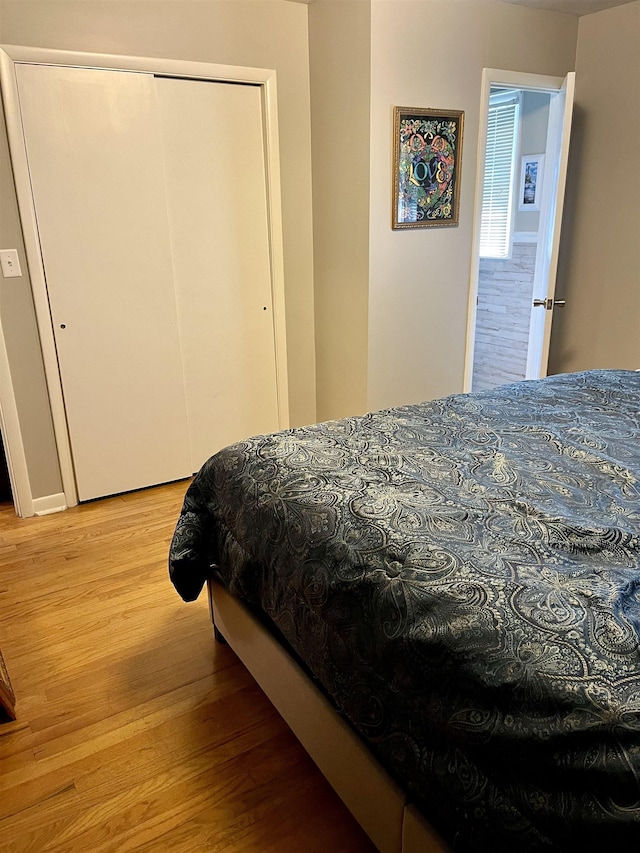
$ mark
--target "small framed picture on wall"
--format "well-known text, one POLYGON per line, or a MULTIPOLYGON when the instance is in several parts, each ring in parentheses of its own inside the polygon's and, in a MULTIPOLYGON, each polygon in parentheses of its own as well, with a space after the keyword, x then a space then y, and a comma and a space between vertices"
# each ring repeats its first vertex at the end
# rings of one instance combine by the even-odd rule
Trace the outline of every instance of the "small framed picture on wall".
POLYGON ((521 161, 521 169, 518 211, 539 211, 542 191, 542 180, 544 160, 544 154, 537 154, 533 155, 523 155, 521 161))

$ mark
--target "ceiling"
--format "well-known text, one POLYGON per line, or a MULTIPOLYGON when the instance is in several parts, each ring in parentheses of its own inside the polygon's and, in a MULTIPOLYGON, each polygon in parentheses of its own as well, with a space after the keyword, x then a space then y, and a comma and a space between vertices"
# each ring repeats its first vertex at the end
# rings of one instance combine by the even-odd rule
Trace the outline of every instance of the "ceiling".
POLYGON ((623 5, 634 0, 502 0, 500 1, 529 7, 578 15, 588 14, 610 8, 623 5))
MULTIPOLYGON (((610 8, 623 5, 630 2, 634 2, 634 0, 500 0, 503 2, 546 10, 578 15, 588 14, 610 8)), ((293 0, 293 2, 312 3, 314 0, 293 0)))

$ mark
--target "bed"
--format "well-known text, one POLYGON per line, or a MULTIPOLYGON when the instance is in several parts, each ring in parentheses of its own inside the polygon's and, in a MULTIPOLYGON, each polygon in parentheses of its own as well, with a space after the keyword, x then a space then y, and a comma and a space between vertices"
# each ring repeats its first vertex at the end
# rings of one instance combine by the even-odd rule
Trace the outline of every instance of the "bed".
POLYGON ((180 596, 193 601, 208 583, 214 625, 244 661, 381 851, 392 853, 629 850, 640 847, 640 372, 607 370, 557 376, 247 439, 212 456, 189 486, 171 546, 170 576, 180 596))

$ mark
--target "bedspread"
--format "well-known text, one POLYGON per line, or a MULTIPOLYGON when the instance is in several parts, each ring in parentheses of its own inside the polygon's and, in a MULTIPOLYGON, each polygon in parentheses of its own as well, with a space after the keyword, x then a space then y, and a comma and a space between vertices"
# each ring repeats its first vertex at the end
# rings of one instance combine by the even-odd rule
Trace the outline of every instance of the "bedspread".
POLYGON ((589 371, 438 400, 248 439, 219 452, 206 463, 189 488, 171 547, 170 573, 177 590, 186 600, 196 598, 213 565, 230 591, 265 613, 341 712, 457 851, 640 850, 640 372, 589 371))

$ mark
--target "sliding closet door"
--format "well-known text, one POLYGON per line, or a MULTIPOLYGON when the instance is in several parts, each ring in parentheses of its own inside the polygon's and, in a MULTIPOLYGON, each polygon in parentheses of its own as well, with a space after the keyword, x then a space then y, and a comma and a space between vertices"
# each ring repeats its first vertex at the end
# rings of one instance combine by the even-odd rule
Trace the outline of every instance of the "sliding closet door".
POLYGON ((184 477, 191 473, 180 353, 153 75, 35 65, 17 66, 19 94, 31 178, 79 496, 83 500, 184 477))
POLYGON ((157 78, 156 85, 164 159, 166 187, 193 469, 197 470, 212 453, 229 444, 255 434, 279 429, 273 308, 272 299, 261 93, 257 86, 157 78))

